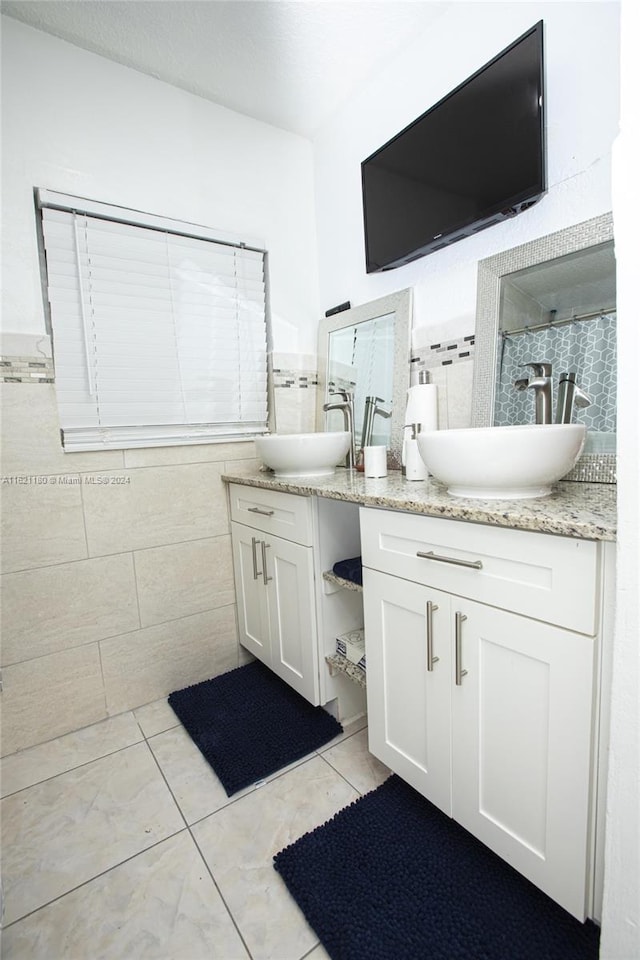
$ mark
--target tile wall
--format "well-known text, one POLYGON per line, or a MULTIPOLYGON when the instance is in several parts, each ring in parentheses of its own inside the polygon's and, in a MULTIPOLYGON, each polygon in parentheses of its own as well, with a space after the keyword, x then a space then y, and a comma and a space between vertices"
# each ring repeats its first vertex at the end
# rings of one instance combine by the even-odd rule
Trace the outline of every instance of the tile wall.
POLYGON ((471 426, 471 412, 473 377, 473 360, 475 353, 475 338, 473 333, 452 339, 434 341, 428 330, 417 329, 414 333, 414 341, 411 359, 411 383, 418 383, 419 371, 426 370, 428 374, 428 382, 435 384, 438 388, 438 429, 457 429, 471 426))
MULTIPOLYGON (((0 378, 3 430, 0 490, 2 505, 2 557, 0 581, 2 608, 2 755, 10 754, 158 699, 176 689, 231 669, 248 659, 238 643, 227 496, 220 476, 226 471, 241 472, 257 465, 253 443, 233 443, 66 454, 62 451, 50 362, 43 369, 41 355, 3 357, 0 378)), ((463 339, 454 351, 448 343, 414 350, 413 366, 427 366, 439 388, 440 427, 469 425, 473 345, 463 339)), ((315 430, 317 357, 277 353, 273 358, 275 418, 279 432, 306 432, 315 430)))
POLYGON ((0 586, 2 604, 3 756, 163 697, 176 689, 233 668, 246 659, 238 644, 227 497, 220 477, 225 470, 241 471, 256 464, 253 443, 233 443, 66 454, 60 446, 54 387, 50 377, 31 378, 28 358, 22 358, 25 374, 17 378, 14 358, 4 358, 0 388, 3 418, 0 494, 2 502, 2 558, 0 586))
POLYGON ((313 355, 280 353, 273 353, 272 358, 275 416, 275 428, 277 432, 289 434, 311 432, 315 430, 318 372, 317 357, 313 355))
MULTIPOLYGON (((471 423, 471 408, 475 341, 474 334, 436 342, 423 337, 425 343, 413 346, 410 364, 411 383, 417 383, 420 370, 427 369, 430 381, 438 386, 438 424, 440 429, 469 427, 471 423)), ((318 384, 317 357, 309 355, 274 354, 273 363, 276 430, 282 433, 309 432, 315 430, 316 405, 318 384)))

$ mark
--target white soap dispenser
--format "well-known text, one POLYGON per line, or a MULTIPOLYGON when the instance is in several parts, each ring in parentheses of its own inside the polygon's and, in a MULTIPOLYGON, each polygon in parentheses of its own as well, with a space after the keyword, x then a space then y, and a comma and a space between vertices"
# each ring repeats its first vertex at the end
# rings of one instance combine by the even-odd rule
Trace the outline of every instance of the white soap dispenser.
POLYGON ((428 470, 420 454, 417 441, 417 436, 421 429, 421 424, 414 423, 410 425, 411 433, 410 437, 405 440, 405 458, 404 471, 406 480, 415 481, 426 480, 428 476, 428 470))

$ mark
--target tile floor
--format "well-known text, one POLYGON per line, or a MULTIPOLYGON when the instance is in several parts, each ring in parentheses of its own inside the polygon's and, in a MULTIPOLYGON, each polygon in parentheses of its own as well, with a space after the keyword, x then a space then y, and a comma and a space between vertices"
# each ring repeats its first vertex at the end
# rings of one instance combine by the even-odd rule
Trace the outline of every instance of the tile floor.
POLYGON ((387 778, 389 771, 368 753, 364 720, 351 725, 340 738, 269 779, 230 798, 163 700, 1 760, 4 913, 3 960, 141 960, 146 957, 172 960, 327 960, 327 955, 272 866, 272 855, 387 778))

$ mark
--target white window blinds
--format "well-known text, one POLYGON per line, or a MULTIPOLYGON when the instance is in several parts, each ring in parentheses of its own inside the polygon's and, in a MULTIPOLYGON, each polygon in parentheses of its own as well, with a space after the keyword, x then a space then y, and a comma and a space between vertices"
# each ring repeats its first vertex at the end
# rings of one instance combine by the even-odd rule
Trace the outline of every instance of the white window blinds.
POLYGON ((66 210, 42 208, 48 288, 53 334, 57 400, 66 451, 203 442, 247 437, 267 431, 267 337, 264 264, 264 252, 66 210))

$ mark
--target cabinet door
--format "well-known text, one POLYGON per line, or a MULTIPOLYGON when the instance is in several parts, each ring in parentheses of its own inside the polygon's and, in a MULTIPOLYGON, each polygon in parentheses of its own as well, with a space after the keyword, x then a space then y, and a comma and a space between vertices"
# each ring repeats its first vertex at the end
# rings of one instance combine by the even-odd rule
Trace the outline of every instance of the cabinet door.
POLYGON ((264 534, 264 567, 268 581, 267 592, 268 617, 271 649, 271 669, 314 705, 319 705, 318 648, 314 600, 313 549, 279 538, 264 534))
POLYGON ((258 531, 233 521, 232 526, 232 542, 240 643, 250 651, 256 658, 270 666, 271 658, 265 584, 263 580, 260 535, 258 531))
POLYGON ((585 918, 592 695, 593 639, 459 598, 451 597, 454 635, 456 611, 467 618, 459 624, 461 668, 467 671, 452 693, 453 815, 456 820, 579 919, 585 918))
POLYGON ((367 696, 370 751, 446 813, 451 814, 450 761, 450 719, 451 673, 449 624, 449 598, 446 594, 385 574, 364 568, 364 602, 367 678, 367 696), (433 605, 430 610, 435 661, 432 670, 428 670, 427 653, 428 601, 433 605))

